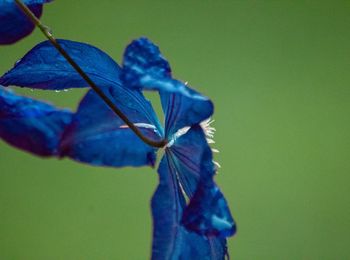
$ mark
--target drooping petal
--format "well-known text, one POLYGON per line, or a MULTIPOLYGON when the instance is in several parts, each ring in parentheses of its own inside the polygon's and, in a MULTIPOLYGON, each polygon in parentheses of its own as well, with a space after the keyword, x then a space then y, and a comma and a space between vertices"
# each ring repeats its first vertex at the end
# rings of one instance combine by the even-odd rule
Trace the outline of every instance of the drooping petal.
POLYGON ((162 55, 159 50, 159 48, 146 38, 140 38, 129 44, 124 54, 123 69, 121 77, 125 85, 131 88, 150 90, 156 90, 161 92, 163 109, 166 114, 166 131, 167 137, 182 127, 189 126, 196 124, 209 117, 213 112, 213 103, 206 97, 186 86, 186 84, 171 77, 170 65, 162 55))
MULTIPOLYGON (((16 63, 14 67, 0 78, 0 84, 7 86, 12 85, 24 87, 53 90, 59 90, 73 88, 87 87, 88 85, 85 81, 56 49, 54 48, 50 42, 46 41, 37 45, 31 50, 20 60, 16 63)), ((120 85, 120 68, 116 62, 104 52, 95 47, 88 44, 66 40, 57 40, 61 45, 88 76, 101 88, 120 85)))
POLYGON ((183 223, 187 228, 200 234, 225 237, 233 235, 235 230, 235 224, 233 220, 229 209, 225 199, 213 180, 215 174, 216 168, 213 162, 213 158, 211 149, 206 140, 204 132, 200 125, 195 125, 182 135, 176 138, 173 145, 169 147, 169 156, 173 160, 179 182, 186 195, 190 200, 189 204, 186 208, 183 219, 183 223))
POLYGON ((182 222, 188 229, 204 235, 225 237, 232 236, 236 231, 236 225, 232 217, 226 201, 223 195, 215 183, 211 181, 207 183, 202 182, 198 185, 198 189, 185 210, 182 222))
POLYGON ((200 235, 194 232, 189 231, 185 227, 181 225, 181 219, 185 204, 185 200, 182 193, 181 188, 178 184, 175 169, 171 157, 165 155, 161 162, 158 170, 160 183, 152 199, 152 210, 154 227, 153 234, 152 260, 185 259, 223 259, 227 253, 226 244, 226 240, 222 238, 200 235))
POLYGON ((26 97, 16 95, 10 91, 0 87, 0 137, 8 143, 16 147, 40 156, 57 156, 59 152, 59 144, 63 131, 71 121, 72 117, 72 113, 67 110, 61 110, 56 108, 49 104, 26 97))
MULTIPOLYGON (((0 0, 0 44, 10 44, 14 43, 28 35, 32 32, 34 28, 33 24, 19 8, 16 4, 14 0, 0 0)), ((39 18, 41 17, 43 4, 51 1, 49 0, 27 0, 23 1, 35 15, 39 18)))
MULTIPOLYGON (((108 106, 91 90, 90 90, 84 98, 81 103, 71 125, 66 131, 62 140, 61 149, 61 156, 67 156, 79 161, 95 165, 120 167, 123 166, 138 166, 149 165, 154 166, 155 160, 155 149, 142 142, 108 106)), ((121 88, 116 88, 112 90, 110 97, 115 97, 116 103, 128 118, 137 125, 144 135, 154 140, 158 140, 160 135, 152 118, 155 117, 152 107, 140 92, 121 88)))

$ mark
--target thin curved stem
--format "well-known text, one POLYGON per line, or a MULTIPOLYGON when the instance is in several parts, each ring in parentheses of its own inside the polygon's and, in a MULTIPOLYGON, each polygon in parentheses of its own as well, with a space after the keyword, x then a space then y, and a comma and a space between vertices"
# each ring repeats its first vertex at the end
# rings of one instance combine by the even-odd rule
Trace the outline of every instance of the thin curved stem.
POLYGON ((79 74, 88 84, 100 97, 112 110, 115 114, 119 116, 128 126, 142 141, 151 146, 159 148, 163 147, 167 144, 167 140, 156 141, 146 138, 141 132, 128 118, 104 93, 90 78, 63 48, 58 42, 55 38, 50 31, 49 27, 45 26, 32 12, 21 0, 14 0, 19 7, 31 21, 35 26, 39 28, 46 37, 51 43, 61 54, 67 61, 79 74))

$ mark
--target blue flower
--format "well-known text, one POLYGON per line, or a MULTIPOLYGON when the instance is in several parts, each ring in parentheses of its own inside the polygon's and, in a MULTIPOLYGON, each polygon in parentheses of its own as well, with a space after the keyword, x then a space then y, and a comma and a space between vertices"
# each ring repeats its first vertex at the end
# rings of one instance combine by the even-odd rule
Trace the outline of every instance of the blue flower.
MULTIPOLYGON (((216 172, 216 168, 207 139, 211 134, 207 121, 213 113, 213 105, 210 100, 180 81, 172 78, 169 64, 162 56, 157 46, 143 37, 132 42, 125 51, 122 69, 106 54, 96 48, 86 44, 63 40, 58 40, 63 47, 92 79, 117 105, 147 137, 155 140, 168 139, 158 170, 159 184, 151 203, 154 223, 152 259, 223 259, 226 254, 226 237, 234 234, 236 228, 225 199, 213 179, 216 172), (155 90, 159 92, 165 117, 165 125, 162 127, 153 110, 151 105, 142 94, 142 90, 155 90)), ((23 97, 19 97, 2 89, 0 103, 6 113, 0 116, 0 136, 8 142, 18 147, 39 155, 67 156, 76 160, 96 165, 115 166, 130 166, 154 165, 156 149, 145 144, 118 118, 109 109, 92 90, 88 91, 75 114, 57 109, 44 103, 23 97), (32 141, 30 134, 38 131, 38 145, 46 153, 40 153, 31 145, 23 145, 32 141), (33 103, 33 109, 42 113, 31 113, 30 109, 23 108, 26 102, 33 103), (48 137, 46 129, 56 129, 48 137), (12 135, 13 127, 19 130, 12 135)), ((0 78, 0 84, 43 89, 59 90, 75 87, 87 87, 85 83, 48 42, 43 42, 35 47, 17 63, 14 68, 0 78)))
MULTIPOLYGON (((16 4, 14 0, 0 0, 0 44, 10 44, 14 43, 28 35, 32 32, 34 28, 33 24, 19 8, 16 4)), ((50 0, 24 0, 23 3, 27 5, 32 12, 39 18, 41 17, 43 6, 43 4, 52 1, 50 0)))

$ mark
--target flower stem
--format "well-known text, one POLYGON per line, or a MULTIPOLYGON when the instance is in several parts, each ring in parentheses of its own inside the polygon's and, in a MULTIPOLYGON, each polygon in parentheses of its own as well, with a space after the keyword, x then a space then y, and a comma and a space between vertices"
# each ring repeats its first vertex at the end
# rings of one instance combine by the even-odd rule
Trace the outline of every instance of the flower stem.
POLYGON ((160 141, 151 140, 144 136, 141 132, 128 118, 109 98, 90 78, 72 58, 63 48, 58 42, 55 38, 50 31, 49 27, 45 26, 32 12, 21 0, 14 0, 18 6, 31 21, 35 26, 39 28, 45 36, 67 61, 79 74, 88 84, 112 110, 116 114, 125 122, 128 126, 142 141, 151 146, 159 148, 163 147, 167 144, 167 140, 163 139, 160 141))

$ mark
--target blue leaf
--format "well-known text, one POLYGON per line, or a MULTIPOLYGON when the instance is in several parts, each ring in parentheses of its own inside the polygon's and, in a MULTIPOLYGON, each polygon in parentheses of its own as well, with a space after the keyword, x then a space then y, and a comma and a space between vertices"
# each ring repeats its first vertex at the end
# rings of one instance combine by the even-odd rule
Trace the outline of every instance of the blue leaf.
POLYGON ((163 157, 158 170, 160 183, 152 199, 152 210, 154 226, 153 235, 152 260, 183 259, 223 259, 227 253, 226 246, 226 240, 222 238, 211 237, 199 235, 186 229, 181 223, 182 214, 185 206, 185 201, 180 187, 177 181, 176 172, 171 158, 167 154, 163 157))
MULTIPOLYGON (((0 44, 10 44, 14 43, 28 35, 32 32, 34 28, 33 24, 19 8, 13 0, 0 0, 0 44)), ((36 17, 40 18, 42 11, 42 5, 50 1, 44 0, 26 0, 24 2, 35 15, 36 17)))
MULTIPOLYGON (((58 90, 72 88, 88 87, 88 85, 85 81, 56 49, 52 45, 50 42, 46 41, 37 45, 25 55, 22 59, 17 62, 13 68, 0 78, 0 84, 7 86, 11 85, 34 88, 52 90, 58 90)), ((88 44, 66 40, 57 40, 61 45, 88 76, 101 88, 113 86, 120 86, 120 82, 119 78, 120 70, 119 65, 105 53, 97 48, 88 44)))
MULTIPOLYGON (((62 140, 61 151, 61 156, 68 156, 79 161, 95 165, 120 167, 123 166, 138 166, 149 165, 154 166, 155 160, 155 149, 142 142, 125 124, 91 89, 82 101, 70 127, 66 131, 62 140)), ((154 140, 160 140, 160 135, 153 118, 155 117, 152 107, 140 92, 130 90, 121 88, 116 88, 111 92, 117 100, 118 107, 123 111, 126 116, 137 125, 144 135, 154 140)))
POLYGON ((60 110, 46 103, 29 98, 16 95, 10 91, 6 90, 2 87, 0 87, 0 136, 3 140, 16 147, 22 149, 40 156, 57 156, 59 153, 59 143, 64 130, 71 121, 72 113, 66 110, 60 110))

